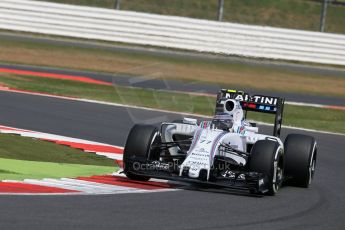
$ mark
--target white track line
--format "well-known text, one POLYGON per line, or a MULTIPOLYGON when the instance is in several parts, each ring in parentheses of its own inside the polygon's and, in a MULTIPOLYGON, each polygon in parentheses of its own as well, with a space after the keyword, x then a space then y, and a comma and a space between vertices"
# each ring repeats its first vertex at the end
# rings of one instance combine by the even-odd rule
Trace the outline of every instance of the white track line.
POLYGON ((85 194, 97 195, 104 194, 114 194, 137 193, 161 192, 168 191, 177 191, 177 189, 165 189, 165 188, 153 190, 148 190, 144 189, 134 188, 123 186, 110 185, 93 182, 89 182, 85 181, 77 180, 66 181, 65 179, 57 180, 59 179, 45 179, 41 180, 27 179, 23 183, 59 188, 78 191, 85 194))
MULTIPOLYGON (((123 148, 121 147, 98 142, 90 141, 85 140, 76 138, 68 137, 59 135, 44 133, 28 130, 18 129, 11 127, 8 128, 17 129, 15 130, 1 130, 1 133, 16 134, 26 137, 30 137, 40 139, 47 139, 55 141, 65 141, 79 143, 84 144, 99 145, 112 147, 123 148)), ((7 127, 9 126, 5 126, 3 127, 7 127)), ((1 125, 0 127, 1 129, 1 125)))

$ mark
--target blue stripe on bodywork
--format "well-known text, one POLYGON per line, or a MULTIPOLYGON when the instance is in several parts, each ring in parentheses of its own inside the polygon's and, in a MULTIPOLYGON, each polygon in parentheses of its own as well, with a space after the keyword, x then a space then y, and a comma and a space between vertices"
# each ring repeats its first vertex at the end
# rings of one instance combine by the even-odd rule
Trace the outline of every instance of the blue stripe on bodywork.
POLYGON ((210 154, 210 167, 211 167, 213 162, 214 156, 215 150, 216 152, 216 147, 220 139, 226 134, 227 134, 227 132, 223 132, 218 135, 213 143, 210 154))
POLYGON ((200 128, 197 132, 196 131, 195 137, 192 142, 191 146, 188 152, 187 156, 192 152, 196 145, 201 135, 201 132, 204 130, 200 128))

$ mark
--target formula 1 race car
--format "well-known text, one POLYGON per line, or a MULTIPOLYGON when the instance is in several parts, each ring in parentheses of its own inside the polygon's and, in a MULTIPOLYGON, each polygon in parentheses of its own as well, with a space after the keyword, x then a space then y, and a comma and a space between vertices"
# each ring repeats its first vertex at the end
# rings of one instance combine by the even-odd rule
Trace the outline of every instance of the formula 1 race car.
POLYGON ((155 178, 188 182, 226 188, 246 190, 254 194, 268 194, 273 195, 277 193, 283 182, 302 187, 308 187, 313 179, 317 154, 317 144, 313 137, 300 134, 289 134, 283 143, 280 138, 284 102, 283 98, 255 95, 251 96, 241 91, 223 89, 217 93, 215 114, 213 119, 202 121, 198 123, 196 119, 186 118, 178 121, 162 123, 159 128, 151 125, 136 124, 131 130, 126 141, 123 158, 125 175, 130 179, 144 181, 155 178), (246 119, 248 111, 267 113, 275 115, 273 135, 259 134, 255 123, 249 123, 246 119))

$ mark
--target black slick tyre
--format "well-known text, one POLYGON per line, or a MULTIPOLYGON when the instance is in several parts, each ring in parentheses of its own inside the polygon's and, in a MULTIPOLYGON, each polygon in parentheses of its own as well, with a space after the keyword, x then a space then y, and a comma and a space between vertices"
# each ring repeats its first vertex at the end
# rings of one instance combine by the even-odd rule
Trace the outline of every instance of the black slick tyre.
POLYGON ((316 142, 314 138, 310 136, 299 134, 289 134, 286 138, 284 143, 285 155, 285 177, 288 179, 287 184, 305 188, 309 187, 312 181, 315 171, 317 152, 317 147, 316 142))
POLYGON ((267 193, 270 195, 275 195, 278 191, 281 186, 283 181, 284 163, 283 150, 279 143, 275 141, 271 140, 258 140, 253 146, 251 152, 249 164, 249 171, 256 172, 265 174, 267 179, 268 189, 267 193))
POLYGON ((155 126, 138 124, 133 126, 127 138, 124 150, 123 159, 124 173, 129 179, 143 181, 148 181, 151 177, 136 174, 136 172, 141 165, 146 163, 149 160, 159 160, 159 153, 158 149, 151 149, 152 144, 160 141, 160 135, 158 130, 155 126))

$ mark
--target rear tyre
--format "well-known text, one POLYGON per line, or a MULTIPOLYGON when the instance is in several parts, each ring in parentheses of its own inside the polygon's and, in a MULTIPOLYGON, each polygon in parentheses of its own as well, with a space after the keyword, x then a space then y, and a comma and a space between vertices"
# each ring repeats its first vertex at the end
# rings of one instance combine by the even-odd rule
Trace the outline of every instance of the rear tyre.
POLYGON ((142 125, 138 124, 133 126, 127 138, 123 156, 124 172, 129 179, 143 181, 148 181, 151 177, 139 175, 135 173, 140 165, 144 164, 149 160, 159 160, 159 154, 160 156, 159 148, 153 149, 150 147, 154 144, 161 142, 160 135, 158 130, 155 126, 147 125, 142 125))
POLYGON ((249 166, 250 171, 257 172, 265 174, 268 182, 268 195, 275 195, 278 191, 281 186, 283 181, 284 163, 283 150, 279 143, 275 141, 267 140, 259 140, 254 144, 252 148, 250 157, 249 166))
POLYGON ((314 138, 310 136, 299 134, 289 134, 286 138, 284 143, 285 155, 285 177, 288 178, 288 184, 292 185, 305 188, 309 187, 312 181, 315 171, 317 152, 317 147, 316 142, 314 138))

